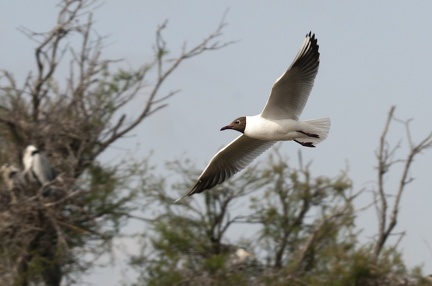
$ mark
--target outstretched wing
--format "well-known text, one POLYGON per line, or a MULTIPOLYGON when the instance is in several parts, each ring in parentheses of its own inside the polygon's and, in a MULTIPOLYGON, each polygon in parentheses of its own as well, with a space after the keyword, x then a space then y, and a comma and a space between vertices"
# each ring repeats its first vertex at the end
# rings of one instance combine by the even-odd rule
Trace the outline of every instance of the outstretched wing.
POLYGON ((261 114, 264 117, 270 119, 298 119, 304 108, 314 83, 315 78, 318 72, 319 62, 319 47, 315 35, 310 33, 308 33, 300 50, 288 70, 280 77, 275 82, 268 100, 261 114))
POLYGON ((192 188, 186 195, 176 200, 176 203, 186 196, 190 196, 196 193, 200 193, 217 185, 220 184, 238 172, 243 169, 262 153, 272 146, 276 142, 272 141, 265 141, 251 138, 244 135, 241 135, 218 152, 211 160, 198 179, 197 183, 192 188))

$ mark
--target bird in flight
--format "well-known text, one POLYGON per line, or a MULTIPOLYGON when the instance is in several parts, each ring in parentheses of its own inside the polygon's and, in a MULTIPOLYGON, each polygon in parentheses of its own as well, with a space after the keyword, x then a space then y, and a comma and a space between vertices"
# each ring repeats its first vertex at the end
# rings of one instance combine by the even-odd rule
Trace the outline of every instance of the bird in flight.
POLYGON ((226 126, 221 128, 221 131, 230 129, 238 131, 242 134, 218 152, 211 160, 189 192, 175 201, 179 201, 185 197, 210 189, 226 180, 244 168, 265 151, 278 141, 293 141, 305 147, 313 147, 326 138, 330 128, 330 118, 323 118, 303 121, 299 121, 299 117, 304 108, 314 83, 319 67, 319 47, 315 35, 309 31, 299 51, 288 70, 279 77, 274 84, 267 102, 262 112, 254 116, 243 116, 236 119, 226 126))

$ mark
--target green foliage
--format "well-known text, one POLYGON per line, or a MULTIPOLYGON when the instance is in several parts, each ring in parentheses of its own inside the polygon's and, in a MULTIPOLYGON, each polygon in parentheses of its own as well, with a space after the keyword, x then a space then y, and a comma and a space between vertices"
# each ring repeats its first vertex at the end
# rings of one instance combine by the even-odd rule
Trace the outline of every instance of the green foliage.
MULTIPOLYGON (((414 275, 408 272, 400 255, 394 247, 386 248, 379 260, 374 261, 373 242, 363 245, 358 242, 359 231, 355 229, 356 210, 352 204, 359 193, 353 192, 351 181, 344 172, 335 177, 313 176, 309 164, 304 167, 300 156, 298 168, 292 165, 276 151, 270 154, 267 163, 254 166, 212 190, 195 196, 179 205, 172 205, 173 198, 165 188, 146 193, 161 210, 149 224, 148 230, 143 238, 147 246, 142 254, 132 257, 131 264, 140 275, 135 285, 326 285, 336 286, 401 285, 415 285, 416 281, 422 281, 421 271, 414 275), (241 260, 235 251, 241 247, 245 247, 253 254, 241 260), (237 233, 247 227, 249 235, 233 238, 232 233, 237 233), (415 281, 410 284, 401 284, 401 281, 415 281)), ((174 189, 185 190, 197 175, 189 161, 170 163, 171 169, 183 176, 180 183, 174 184, 174 189)))

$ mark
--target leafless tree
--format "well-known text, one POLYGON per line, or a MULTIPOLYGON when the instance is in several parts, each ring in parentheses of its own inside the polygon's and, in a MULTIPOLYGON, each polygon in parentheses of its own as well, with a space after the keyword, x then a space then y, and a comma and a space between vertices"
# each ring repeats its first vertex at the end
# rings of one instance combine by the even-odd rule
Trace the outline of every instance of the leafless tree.
MULTIPOLYGON (((420 142, 416 143, 412 140, 410 125, 411 120, 403 121, 398 119, 394 116, 395 106, 390 108, 384 128, 380 138, 379 145, 376 155, 378 164, 377 169, 377 175, 378 179, 377 186, 377 190, 374 192, 375 196, 375 205, 378 217, 378 232, 374 250, 375 260, 377 260, 382 252, 386 242, 393 233, 394 229, 397 224, 398 217, 402 196, 408 184, 413 181, 413 177, 409 174, 415 158, 421 153, 432 147, 432 132, 423 138, 420 142), (393 122, 403 123, 406 133, 406 139, 408 143, 408 152, 404 157, 400 158, 395 156, 400 147, 400 143, 392 144, 388 141, 387 137, 393 122), (396 180, 398 181, 395 191, 389 191, 385 183, 387 177, 395 164, 402 164, 402 173, 396 180)), ((395 179, 391 178, 393 182, 395 179)))
POLYGON ((46 153, 59 176, 51 183, 56 195, 48 198, 40 195, 39 186, 26 182, 19 192, 26 195, 13 205, 4 195, 9 187, 2 185, 0 216, 0 285, 26 285, 42 281, 47 285, 59 285, 63 277, 69 278, 68 283, 74 283, 66 274, 85 270, 89 265, 80 260, 80 254, 88 244, 96 257, 109 250, 110 241, 126 218, 136 191, 128 187, 128 178, 142 173, 144 167, 122 169, 118 166, 101 166, 97 159, 107 148, 130 132, 144 120, 167 105, 169 98, 176 94, 177 90, 165 94, 160 91, 167 79, 184 61, 208 51, 217 50, 229 44, 218 41, 226 24, 223 19, 214 31, 197 44, 190 47, 185 43, 177 55, 169 55, 163 33, 167 25, 166 21, 157 28, 154 46, 154 60, 136 69, 120 69, 119 60, 103 59, 104 37, 98 35, 93 28, 93 11, 97 6, 96 0, 64 0, 60 2, 56 23, 50 31, 39 33, 21 27, 22 32, 35 42, 35 70, 30 71, 23 82, 15 78, 11 71, 2 70, 0 76, 0 163, 8 163, 21 166, 22 151, 29 144, 35 145, 46 153), (125 110, 130 103, 141 100, 142 108, 137 116, 129 116, 125 110), (57 72, 68 70, 66 81, 57 76, 57 72), (121 195, 114 191, 121 188, 125 190, 121 195))

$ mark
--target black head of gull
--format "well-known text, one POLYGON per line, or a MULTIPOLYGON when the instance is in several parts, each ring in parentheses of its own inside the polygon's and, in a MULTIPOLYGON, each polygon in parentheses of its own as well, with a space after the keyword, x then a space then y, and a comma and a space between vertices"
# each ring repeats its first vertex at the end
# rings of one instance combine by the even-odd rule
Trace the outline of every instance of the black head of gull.
POLYGON ((246 126, 246 118, 245 116, 237 118, 228 125, 221 128, 220 131, 230 129, 238 131, 242 133, 244 133, 246 126))

